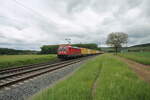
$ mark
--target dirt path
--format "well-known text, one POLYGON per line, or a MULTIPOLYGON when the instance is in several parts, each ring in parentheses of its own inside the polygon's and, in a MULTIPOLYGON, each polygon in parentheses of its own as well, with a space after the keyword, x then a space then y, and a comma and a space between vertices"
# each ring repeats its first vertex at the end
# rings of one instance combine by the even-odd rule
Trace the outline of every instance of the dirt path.
POLYGON ((100 75, 101 70, 103 66, 102 66, 100 67, 99 68, 97 74, 93 83, 91 92, 92 96, 92 100, 94 100, 94 97, 96 93, 97 83, 98 79, 100 75))
POLYGON ((117 57, 129 65, 130 68, 136 72, 139 77, 147 82, 149 82, 150 84, 150 66, 148 65, 144 65, 136 62, 122 57, 117 57))

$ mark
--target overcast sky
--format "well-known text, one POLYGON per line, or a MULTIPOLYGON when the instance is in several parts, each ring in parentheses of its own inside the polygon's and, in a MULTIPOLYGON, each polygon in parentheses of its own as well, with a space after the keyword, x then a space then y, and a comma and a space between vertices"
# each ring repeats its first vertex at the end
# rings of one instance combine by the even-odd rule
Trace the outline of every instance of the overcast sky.
POLYGON ((40 46, 44 45, 48 45, 66 43, 65 38, 71 38, 71 43, 94 43, 101 44, 101 46, 105 46, 106 36, 111 32, 126 32, 129 36, 129 41, 128 45, 131 45, 143 43, 150 43, 150 0, 0 0, 0 47, 14 48, 19 49, 32 49, 39 50, 40 46))

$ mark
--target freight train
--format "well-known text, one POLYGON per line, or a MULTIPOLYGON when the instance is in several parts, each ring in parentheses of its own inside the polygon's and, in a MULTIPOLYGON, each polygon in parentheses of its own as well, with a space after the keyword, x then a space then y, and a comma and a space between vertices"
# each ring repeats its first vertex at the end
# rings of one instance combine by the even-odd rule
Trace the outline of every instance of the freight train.
POLYGON ((102 53, 101 51, 95 50, 84 48, 76 47, 69 45, 60 45, 58 49, 57 54, 58 58, 64 59, 68 59, 81 57, 85 56, 94 55, 102 53))

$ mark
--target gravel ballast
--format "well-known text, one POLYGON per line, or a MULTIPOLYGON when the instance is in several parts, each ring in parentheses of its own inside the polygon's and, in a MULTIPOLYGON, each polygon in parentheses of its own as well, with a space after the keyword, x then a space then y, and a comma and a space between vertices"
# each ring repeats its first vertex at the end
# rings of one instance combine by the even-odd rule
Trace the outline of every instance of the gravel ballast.
POLYGON ((27 81, 21 82, 23 83, 18 83, 17 85, 11 86, 8 88, 1 90, 0 91, 0 100, 24 100, 28 99, 28 98, 41 90, 46 88, 47 87, 51 86, 57 81, 61 79, 75 71, 75 69, 80 68, 78 67, 86 61, 88 60, 86 60, 72 65, 70 65, 64 68, 57 70, 53 72, 48 73, 32 79, 27 81))

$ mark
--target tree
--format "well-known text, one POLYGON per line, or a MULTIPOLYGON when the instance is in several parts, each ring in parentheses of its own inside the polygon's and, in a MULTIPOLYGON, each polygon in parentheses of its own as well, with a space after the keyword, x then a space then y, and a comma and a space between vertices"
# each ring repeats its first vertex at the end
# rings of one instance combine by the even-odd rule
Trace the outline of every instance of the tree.
POLYGON ((59 45, 45 45, 41 47, 41 54, 56 54, 57 52, 57 48, 58 50, 59 45))
POLYGON ((106 41, 106 44, 111 46, 114 47, 116 54, 117 54, 119 48, 120 48, 125 44, 127 44, 128 40, 128 34, 121 32, 113 32, 109 34, 106 41))

